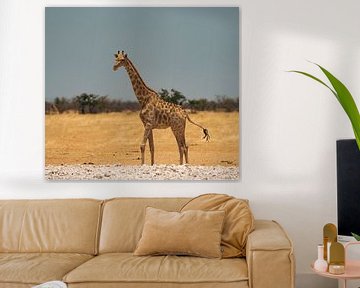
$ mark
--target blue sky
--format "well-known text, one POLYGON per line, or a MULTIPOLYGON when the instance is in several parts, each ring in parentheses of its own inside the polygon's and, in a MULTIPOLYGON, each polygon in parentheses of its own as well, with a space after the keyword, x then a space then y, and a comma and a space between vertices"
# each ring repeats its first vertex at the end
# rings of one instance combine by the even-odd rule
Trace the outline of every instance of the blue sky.
POLYGON ((147 85, 157 91, 163 88, 180 90, 188 99, 208 98, 213 99, 217 95, 239 97, 239 9, 235 7, 207 8, 170 8, 94 7, 90 8, 58 7, 47 7, 45 15, 45 86, 46 99, 50 101, 56 97, 65 97, 70 98, 83 92, 109 96, 116 99, 136 100, 125 69, 112 72, 114 53, 118 50, 124 50, 135 65, 147 85))

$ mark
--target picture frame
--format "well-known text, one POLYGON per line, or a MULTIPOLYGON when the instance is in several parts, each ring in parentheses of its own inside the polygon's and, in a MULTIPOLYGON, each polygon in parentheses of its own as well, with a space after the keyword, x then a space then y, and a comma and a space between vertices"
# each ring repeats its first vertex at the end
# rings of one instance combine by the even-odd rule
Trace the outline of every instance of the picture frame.
POLYGON ((45 175, 47 180, 238 180, 240 176, 240 52, 240 7, 47 7, 45 13, 45 175), (124 65, 120 71, 113 72, 116 58, 124 58, 125 54, 134 70, 132 75, 124 65), (157 101, 145 109, 139 99, 147 91, 158 95, 157 101), (146 125, 151 125, 153 149, 149 149, 150 137, 145 135, 146 125), (147 117, 153 119, 151 123, 142 120, 147 117))

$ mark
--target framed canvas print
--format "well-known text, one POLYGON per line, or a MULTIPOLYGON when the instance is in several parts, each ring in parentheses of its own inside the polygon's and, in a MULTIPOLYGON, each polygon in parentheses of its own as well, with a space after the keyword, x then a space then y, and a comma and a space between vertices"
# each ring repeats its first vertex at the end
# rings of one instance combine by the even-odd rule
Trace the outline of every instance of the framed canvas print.
POLYGON ((45 177, 50 180, 238 180, 240 164, 239 99, 240 84, 239 79, 239 7, 47 7, 45 14, 45 177))

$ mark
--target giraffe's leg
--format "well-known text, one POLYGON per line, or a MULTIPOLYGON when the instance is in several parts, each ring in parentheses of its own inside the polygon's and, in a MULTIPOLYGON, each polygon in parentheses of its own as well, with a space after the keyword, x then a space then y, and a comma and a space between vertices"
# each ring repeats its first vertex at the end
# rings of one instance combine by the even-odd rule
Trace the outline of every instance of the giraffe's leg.
POLYGON ((173 130, 173 135, 174 133, 178 146, 179 153, 180 159, 180 165, 184 164, 183 163, 184 153, 185 155, 185 159, 186 163, 188 163, 187 154, 187 148, 185 145, 185 138, 183 134, 173 130))
POLYGON ((186 145, 185 134, 185 122, 184 125, 179 131, 179 140, 182 151, 185 156, 185 163, 188 164, 188 146, 186 145))
MULTIPOLYGON (((180 137, 180 145, 182 152, 185 156, 185 163, 188 164, 188 146, 186 145, 185 136, 183 133, 180 137)), ((181 164, 183 164, 182 162, 181 164)))
POLYGON ((183 163, 183 157, 184 151, 180 140, 177 139, 178 146, 180 158, 180 165, 184 164, 183 163))
POLYGON ((154 146, 153 133, 151 129, 149 136, 149 144, 151 156, 151 165, 154 165, 154 146))
POLYGON ((184 149, 185 159, 185 163, 187 164, 189 163, 188 154, 188 147, 185 140, 185 134, 184 136, 184 149))
POLYGON ((151 128, 147 127, 145 127, 144 135, 143 140, 140 146, 141 156, 141 165, 144 165, 145 161, 145 148, 147 140, 149 137, 150 131, 151 133, 151 128))
POLYGON ((186 121, 184 121, 183 124, 182 129, 180 129, 180 134, 182 146, 183 151, 185 155, 185 163, 187 164, 189 163, 188 156, 188 147, 186 143, 185 136, 186 121))

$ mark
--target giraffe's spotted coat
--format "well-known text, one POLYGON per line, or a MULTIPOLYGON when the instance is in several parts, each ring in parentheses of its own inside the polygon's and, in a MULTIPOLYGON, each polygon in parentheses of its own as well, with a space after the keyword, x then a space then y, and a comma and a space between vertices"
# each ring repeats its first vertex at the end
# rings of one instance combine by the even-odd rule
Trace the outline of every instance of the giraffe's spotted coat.
POLYGON ((200 125, 192 121, 183 108, 178 105, 164 101, 157 93, 146 85, 134 65, 123 51, 119 52, 115 56, 115 62, 113 68, 114 72, 121 67, 125 67, 131 81, 134 92, 141 106, 140 118, 144 126, 144 133, 143 140, 140 146, 141 154, 141 163, 144 164, 145 160, 145 145, 148 140, 151 154, 151 164, 154 165, 154 152, 153 129, 164 129, 170 127, 176 139, 178 146, 180 158, 180 164, 183 164, 183 159, 185 155, 185 162, 188 163, 188 147, 185 140, 185 136, 186 118, 192 123, 203 129, 205 135, 204 138, 209 139, 208 131, 200 125))

